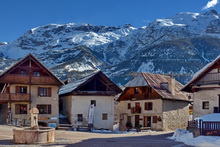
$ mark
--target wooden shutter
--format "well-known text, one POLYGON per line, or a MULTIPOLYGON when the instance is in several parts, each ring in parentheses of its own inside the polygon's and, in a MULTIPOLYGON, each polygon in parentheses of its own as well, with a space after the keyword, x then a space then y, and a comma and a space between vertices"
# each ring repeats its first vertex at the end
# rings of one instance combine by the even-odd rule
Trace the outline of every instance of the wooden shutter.
POLYGON ((145 110, 148 110, 148 104, 149 103, 145 102, 145 110))
POLYGON ((51 105, 48 105, 48 114, 51 114, 51 105))
POLYGON ((151 101, 149 104, 149 107, 150 105, 149 110, 153 110, 153 103, 151 101))
POLYGON ((131 103, 128 103, 128 109, 131 109, 131 103))
POLYGON ((157 123, 157 116, 153 116, 153 123, 157 123))
POLYGON ((20 114, 20 104, 16 104, 15 107, 15 114, 20 114))
POLYGON ((38 87, 38 96, 40 96, 40 89, 42 88, 38 87))
POLYGON ((16 86, 16 93, 20 93, 20 87, 18 86, 16 86))
POLYGON ((47 88, 47 96, 50 97, 51 97, 51 87, 47 88))

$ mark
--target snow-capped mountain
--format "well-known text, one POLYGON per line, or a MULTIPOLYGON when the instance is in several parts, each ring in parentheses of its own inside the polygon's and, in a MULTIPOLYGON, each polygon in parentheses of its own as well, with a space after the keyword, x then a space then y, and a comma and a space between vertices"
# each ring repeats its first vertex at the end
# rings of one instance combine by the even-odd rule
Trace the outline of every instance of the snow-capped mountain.
POLYGON ((53 24, 42 26, 32 29, 16 40, 10 43, 0 43, 0 55, 1 69, 3 70, 19 59, 23 57, 29 53, 33 54, 63 80, 69 77, 76 79, 91 73, 99 69, 103 71, 114 81, 122 85, 126 82, 137 72, 147 72, 164 74, 173 72, 179 80, 184 83, 198 70, 207 63, 215 59, 220 53, 220 16, 214 9, 200 14, 186 12, 179 13, 172 17, 164 19, 157 19, 148 25, 140 28, 135 28, 128 24, 122 27, 116 26, 111 27, 107 26, 95 26, 88 24, 77 24, 73 23, 61 25, 53 24))

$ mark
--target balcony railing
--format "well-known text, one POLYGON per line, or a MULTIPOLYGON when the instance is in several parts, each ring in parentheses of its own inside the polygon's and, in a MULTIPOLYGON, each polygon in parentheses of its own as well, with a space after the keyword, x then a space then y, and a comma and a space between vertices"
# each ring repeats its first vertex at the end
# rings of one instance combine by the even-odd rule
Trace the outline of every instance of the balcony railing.
POLYGON ((131 112, 132 114, 137 113, 141 113, 141 107, 131 107, 131 112))
POLYGON ((9 93, 0 93, 0 99, 1 103, 3 101, 9 101, 9 93))
POLYGON ((203 77, 197 82, 195 83, 198 84, 217 84, 215 83, 219 84, 220 82, 220 73, 209 73, 207 74, 203 77))
POLYGON ((0 102, 4 102, 13 101, 11 102, 16 101, 29 101, 30 99, 30 94, 27 94, 13 93, 8 94, 10 93, 0 93, 0 102))
POLYGON ((148 98, 148 94, 132 94, 130 95, 132 100, 133 98, 137 100, 140 99, 144 99, 148 98))
POLYGON ((9 83, 30 84, 30 83, 33 84, 41 84, 52 85, 57 83, 49 76, 35 76, 27 75, 13 74, 9 74, 7 75, 3 78, 1 82, 4 83, 9 83))
POLYGON ((12 93, 10 94, 11 98, 11 101, 29 101, 30 99, 30 94, 26 94, 16 93, 12 93))

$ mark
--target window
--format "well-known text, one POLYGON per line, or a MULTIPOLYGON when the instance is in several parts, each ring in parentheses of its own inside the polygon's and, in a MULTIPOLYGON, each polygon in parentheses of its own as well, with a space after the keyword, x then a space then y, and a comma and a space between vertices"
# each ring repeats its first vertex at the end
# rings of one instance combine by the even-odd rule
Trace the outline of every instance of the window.
POLYGON ((91 106, 93 103, 95 107, 96 105, 96 100, 91 100, 91 106))
POLYGON ((27 104, 16 104, 15 107, 15 114, 27 114, 27 104))
POLYGON ((25 70, 21 70, 21 74, 23 75, 27 75, 27 71, 25 70))
POLYGON ((131 103, 128 103, 128 107, 126 108, 131 109, 131 103))
POLYGON ((77 121, 79 122, 83 122, 83 114, 78 114, 77 117, 77 121))
POLYGON ((134 94, 139 94, 140 93, 140 89, 138 88, 134 88, 134 94))
POLYGON ((51 114, 51 105, 37 105, 38 111, 39 109, 39 114, 51 114))
POLYGON ((202 104, 203 109, 209 109, 209 101, 204 101, 202 104))
POLYGON ((157 116, 153 116, 153 123, 157 123, 157 116))
POLYGON ((108 120, 108 114, 107 113, 103 113, 102 116, 102 120, 108 120))
POLYGON ((27 93, 27 87, 25 86, 16 86, 16 93, 27 93))
POLYGON ((33 72, 34 76, 40 76, 40 72, 39 71, 35 71, 33 72))
POLYGON ((145 102, 145 110, 153 110, 153 103, 151 102, 145 102))
POLYGON ((38 96, 47 97, 51 97, 51 88, 45 87, 38 87, 38 96))

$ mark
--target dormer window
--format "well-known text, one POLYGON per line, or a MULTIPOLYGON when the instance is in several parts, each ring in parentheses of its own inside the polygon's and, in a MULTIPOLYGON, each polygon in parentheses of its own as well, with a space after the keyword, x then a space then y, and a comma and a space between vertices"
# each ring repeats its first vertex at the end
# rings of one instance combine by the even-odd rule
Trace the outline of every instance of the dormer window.
POLYGON ((34 71, 34 76, 40 76, 40 72, 38 71, 34 71))
POLYGON ((21 74, 23 75, 27 75, 27 70, 21 70, 21 74))

